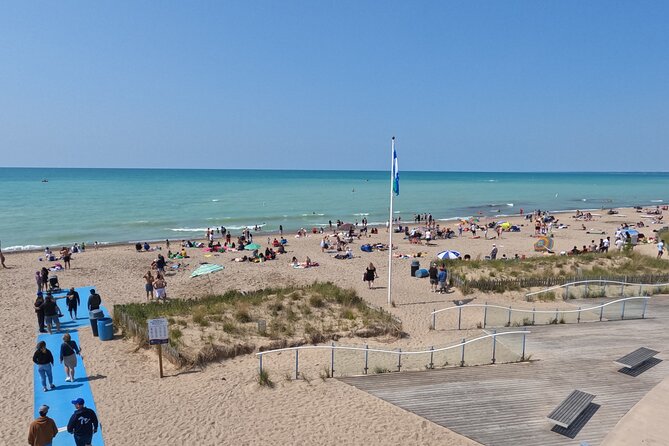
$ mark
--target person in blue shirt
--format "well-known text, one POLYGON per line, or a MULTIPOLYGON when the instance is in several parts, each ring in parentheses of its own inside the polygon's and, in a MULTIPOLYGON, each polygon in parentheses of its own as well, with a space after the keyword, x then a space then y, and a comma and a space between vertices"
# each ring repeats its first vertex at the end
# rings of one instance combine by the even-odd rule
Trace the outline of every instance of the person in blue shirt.
POLYGON ((439 293, 444 293, 446 292, 446 288, 447 272, 443 265, 441 266, 437 275, 439 293))
POLYGON ((97 432, 98 426, 98 420, 95 412, 91 409, 84 406, 85 401, 81 398, 77 398, 71 402, 75 407, 75 411, 68 422, 67 429, 68 433, 73 434, 76 446, 91 446, 93 434, 97 432))

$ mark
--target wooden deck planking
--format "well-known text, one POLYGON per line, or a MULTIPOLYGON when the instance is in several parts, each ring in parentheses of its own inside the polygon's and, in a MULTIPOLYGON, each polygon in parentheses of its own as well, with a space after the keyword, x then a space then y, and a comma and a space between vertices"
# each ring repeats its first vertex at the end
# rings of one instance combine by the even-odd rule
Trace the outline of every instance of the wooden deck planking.
POLYGON ((659 359, 668 357, 661 347, 669 345, 669 334, 665 330, 669 315, 669 300, 656 297, 648 306, 651 319, 534 327, 527 343, 533 362, 529 364, 506 364, 341 378, 345 382, 389 402, 486 445, 515 446, 529 445, 556 446, 577 444, 582 441, 597 445, 624 415, 651 389, 669 374, 669 361, 663 361, 636 377, 627 376, 618 372, 613 360, 634 349, 643 346, 660 350, 659 359), (553 424, 545 418, 571 391, 577 389, 596 395, 593 404, 600 406, 574 439, 552 432, 553 424))

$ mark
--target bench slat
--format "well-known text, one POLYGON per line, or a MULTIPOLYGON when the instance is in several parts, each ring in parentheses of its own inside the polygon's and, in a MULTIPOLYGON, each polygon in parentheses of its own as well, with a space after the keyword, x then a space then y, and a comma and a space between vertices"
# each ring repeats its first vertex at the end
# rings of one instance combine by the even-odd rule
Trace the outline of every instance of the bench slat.
POLYGON ((595 397, 595 395, 590 394, 575 389, 571 394, 554 409, 547 417, 552 422, 559 426, 566 428, 585 410, 595 397))
POLYGON ((646 361, 654 356, 660 352, 654 350, 642 347, 614 361, 617 364, 627 368, 634 368, 646 361))

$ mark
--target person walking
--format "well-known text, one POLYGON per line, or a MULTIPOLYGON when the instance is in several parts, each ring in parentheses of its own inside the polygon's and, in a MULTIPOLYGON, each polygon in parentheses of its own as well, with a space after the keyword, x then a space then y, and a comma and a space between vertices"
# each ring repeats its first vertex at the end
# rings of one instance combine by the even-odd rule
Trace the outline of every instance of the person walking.
POLYGON ((661 259, 662 258, 665 246, 664 241, 661 239, 660 238, 657 244, 657 259, 661 259))
POLYGON ((99 308, 101 304, 101 299, 100 295, 96 293, 95 289, 91 289, 89 297, 87 303, 87 307, 89 311, 95 310, 99 309, 99 308))
POLYGON ((40 333, 46 333, 45 322, 44 304, 45 300, 41 291, 38 291, 36 299, 34 305, 35 311, 37 318, 38 324, 38 328, 40 333))
POLYGON ((143 277, 145 281, 145 289, 147 302, 153 299, 154 295, 154 290, 153 286, 154 278, 151 271, 150 269, 143 277))
POLYGON ((28 437, 28 444, 31 446, 51 446, 53 438, 57 435, 58 431, 57 425, 53 419, 47 416, 49 406, 43 405, 38 408, 39 417, 30 423, 28 437))
POLYGON ((67 432, 73 434, 76 446, 90 446, 92 443, 92 437, 97 432, 98 426, 98 419, 96 413, 91 409, 84 406, 85 402, 83 398, 78 398, 70 402, 75 406, 75 410, 70 419, 67 425, 67 432))
POLYGON ((47 379, 51 389, 55 389, 56 387, 53 383, 52 367, 54 362, 53 356, 50 350, 46 346, 46 341, 40 341, 37 345, 35 352, 33 356, 33 361, 37 366, 44 392, 47 392, 47 379))
POLYGON ((68 333, 63 335, 63 342, 60 348, 60 363, 64 365, 66 376, 65 381, 74 382, 74 378, 75 368, 77 364, 76 354, 82 355, 80 349, 74 340, 72 340, 70 334, 68 333))
POLYGON ((60 330, 60 322, 59 318, 62 314, 53 296, 50 292, 47 292, 45 301, 43 305, 45 320, 46 328, 48 333, 51 334, 52 332, 52 324, 56 324, 56 331, 59 332, 60 330))
POLYGON ((66 296, 66 302, 68 311, 71 319, 73 320, 77 319, 77 309, 80 304, 80 297, 77 291, 72 286, 66 296))
POLYGON ((373 288, 374 279, 378 277, 375 266, 370 261, 370 263, 366 269, 364 277, 364 280, 368 282, 368 286, 370 290, 373 288))

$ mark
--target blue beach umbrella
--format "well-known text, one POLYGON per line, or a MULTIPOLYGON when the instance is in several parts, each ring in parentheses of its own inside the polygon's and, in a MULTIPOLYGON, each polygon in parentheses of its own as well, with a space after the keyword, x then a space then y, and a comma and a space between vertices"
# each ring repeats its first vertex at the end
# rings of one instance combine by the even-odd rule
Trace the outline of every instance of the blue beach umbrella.
POLYGON ((438 258, 442 260, 452 260, 460 258, 461 255, 460 252, 453 250, 447 250, 437 254, 437 258, 438 258))

